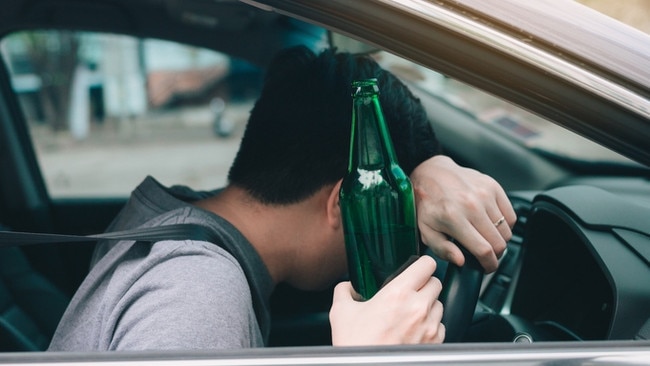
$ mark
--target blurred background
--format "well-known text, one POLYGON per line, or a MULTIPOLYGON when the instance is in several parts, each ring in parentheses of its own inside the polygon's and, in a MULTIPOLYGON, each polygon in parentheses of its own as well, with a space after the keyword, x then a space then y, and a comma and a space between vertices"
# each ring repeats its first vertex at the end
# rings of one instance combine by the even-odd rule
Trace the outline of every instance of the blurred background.
MULTIPOLYGON (((165 184, 181 183, 200 189, 209 189, 225 184, 227 170, 237 150, 249 111, 260 91, 263 74, 258 67, 217 52, 163 41, 106 34, 69 32, 57 30, 17 31, 0 41, 0 53, 9 66, 13 86, 16 91, 36 147, 36 152, 49 192, 53 197, 120 196, 127 194, 146 174, 154 175, 165 184), (149 168, 146 172, 141 171, 140 165, 128 163, 144 160, 149 168)), ((576 0, 581 3, 646 33, 650 33, 650 0, 576 0)), ((523 132, 516 136, 529 142, 540 133, 515 120, 507 119, 509 130, 523 132)), ((471 93, 473 105, 493 105, 492 101, 481 103, 490 96, 479 93, 471 93)), ((467 89, 458 89, 468 96, 467 89)), ((429 76, 438 80, 440 75, 429 76)))

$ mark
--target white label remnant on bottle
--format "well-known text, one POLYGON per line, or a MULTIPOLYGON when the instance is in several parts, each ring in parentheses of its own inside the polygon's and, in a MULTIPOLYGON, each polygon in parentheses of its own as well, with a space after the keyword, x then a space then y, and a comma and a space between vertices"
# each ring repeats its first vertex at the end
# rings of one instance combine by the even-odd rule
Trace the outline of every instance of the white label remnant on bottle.
POLYGON ((367 189, 382 182, 383 182, 383 178, 380 173, 380 170, 366 170, 360 168, 356 169, 359 174, 359 182, 361 182, 363 189, 367 189))

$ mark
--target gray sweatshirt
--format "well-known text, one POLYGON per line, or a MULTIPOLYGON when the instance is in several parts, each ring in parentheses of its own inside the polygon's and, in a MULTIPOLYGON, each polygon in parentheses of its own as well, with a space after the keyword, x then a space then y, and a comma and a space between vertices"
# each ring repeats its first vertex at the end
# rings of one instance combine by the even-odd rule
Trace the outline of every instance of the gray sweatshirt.
POLYGON ((269 300, 273 287, 272 279, 261 259, 252 246, 235 227, 220 217, 188 203, 205 197, 209 193, 192 191, 185 187, 165 188, 149 176, 134 191, 126 205, 110 226, 109 231, 124 230, 140 226, 147 227, 180 223, 196 223, 206 225, 217 232, 222 241, 219 245, 202 241, 162 241, 155 244, 129 241, 99 243, 95 251, 90 272, 77 291, 61 320, 49 348, 50 351, 160 350, 167 349, 220 349, 264 346, 270 328, 269 300))

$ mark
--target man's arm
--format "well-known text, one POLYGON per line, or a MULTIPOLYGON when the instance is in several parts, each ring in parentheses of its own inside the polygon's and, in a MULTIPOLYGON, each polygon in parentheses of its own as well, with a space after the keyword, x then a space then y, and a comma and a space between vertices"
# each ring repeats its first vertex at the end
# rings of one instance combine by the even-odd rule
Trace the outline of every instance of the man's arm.
POLYGON ((438 257, 460 266, 464 264, 464 257, 461 251, 451 240, 452 237, 475 256, 488 273, 497 270, 498 260, 505 250, 507 241, 513 236, 511 230, 516 220, 516 214, 502 187, 492 178, 475 170, 462 167, 446 156, 439 155, 431 158, 418 165, 412 173, 411 178, 415 193, 419 229, 423 242, 429 246, 438 257))

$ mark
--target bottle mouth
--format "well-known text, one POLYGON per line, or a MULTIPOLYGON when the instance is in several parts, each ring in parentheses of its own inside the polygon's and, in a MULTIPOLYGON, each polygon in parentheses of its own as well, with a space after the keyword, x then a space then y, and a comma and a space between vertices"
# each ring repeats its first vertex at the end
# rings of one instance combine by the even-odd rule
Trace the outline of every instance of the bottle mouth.
POLYGON ((379 92, 378 83, 376 78, 368 78, 370 79, 356 80, 352 82, 352 96, 366 96, 380 93, 379 92))

